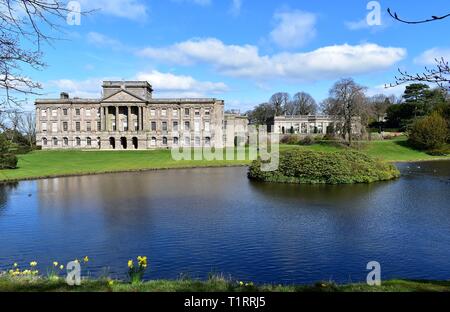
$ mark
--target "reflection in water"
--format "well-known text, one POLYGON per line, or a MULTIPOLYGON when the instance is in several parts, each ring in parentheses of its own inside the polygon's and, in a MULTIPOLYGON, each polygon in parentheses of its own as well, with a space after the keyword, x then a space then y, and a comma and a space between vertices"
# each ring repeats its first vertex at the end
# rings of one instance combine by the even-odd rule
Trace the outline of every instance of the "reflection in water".
POLYGON ((91 259, 88 270, 97 275, 107 266, 112 276, 125 277, 127 259, 139 255, 148 255, 150 262, 149 278, 176 278, 182 272, 194 277, 204 278, 211 272, 221 272, 236 278, 261 282, 307 283, 331 279, 341 282, 364 280, 366 263, 377 259, 382 265, 383 278, 396 277, 446 279, 450 273, 447 263, 449 257, 450 229, 449 189, 450 167, 448 161, 418 164, 400 164, 404 177, 396 181, 366 185, 319 186, 254 183, 246 179, 246 168, 225 168, 129 173, 52 179, 22 182, 12 189, 0 187, 0 243, 0 269, 15 261, 25 262, 36 259, 42 264, 56 260, 62 262, 89 255, 91 259))
POLYGON ((10 192, 16 188, 18 184, 17 182, 11 182, 13 183, 4 184, 0 184, 0 216, 2 215, 5 210, 6 212, 7 207, 8 197, 10 192))

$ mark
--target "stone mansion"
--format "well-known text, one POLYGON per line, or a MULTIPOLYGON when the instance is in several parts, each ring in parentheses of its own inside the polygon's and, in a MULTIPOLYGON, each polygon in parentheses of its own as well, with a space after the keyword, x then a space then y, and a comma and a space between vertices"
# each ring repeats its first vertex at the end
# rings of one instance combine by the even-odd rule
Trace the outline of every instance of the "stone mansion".
POLYGON ((103 94, 101 99, 90 99, 70 98, 68 94, 63 91, 59 99, 39 99, 35 101, 36 111, 36 120, 37 142, 44 149, 80 148, 85 149, 142 149, 165 148, 181 146, 208 146, 223 147, 223 135, 221 130, 224 125, 224 101, 212 98, 193 99, 189 98, 157 99, 152 98, 153 87, 146 81, 103 81, 103 94))

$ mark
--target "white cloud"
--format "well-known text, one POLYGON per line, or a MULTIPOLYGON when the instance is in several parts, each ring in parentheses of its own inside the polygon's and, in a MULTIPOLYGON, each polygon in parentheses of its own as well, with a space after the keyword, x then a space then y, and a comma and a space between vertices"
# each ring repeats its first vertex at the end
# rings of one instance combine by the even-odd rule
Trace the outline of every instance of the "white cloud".
POLYGON ((270 34, 271 39, 279 46, 285 48, 291 48, 303 46, 305 44, 316 36, 316 31, 315 27, 316 21, 316 15, 311 13, 297 10, 289 12, 283 12, 275 13, 274 18, 278 24, 270 34))
POLYGON ((406 57, 406 50, 402 48, 388 47, 383 47, 376 44, 369 43, 358 45, 350 45, 346 44, 323 47, 310 52, 298 53, 292 53, 286 52, 273 55, 260 55, 258 47, 250 45, 226 45, 215 37, 205 39, 194 39, 182 42, 166 47, 159 48, 149 47, 138 52, 139 55, 153 59, 179 65, 192 65, 196 63, 205 63, 210 64, 219 72, 229 76, 250 78, 260 81, 282 78, 303 81, 315 81, 323 79, 334 79, 344 76, 369 73, 386 69, 406 57))
POLYGON ((450 48, 438 48, 437 47, 424 51, 421 55, 414 59, 415 64, 426 65, 432 65, 436 64, 436 59, 441 59, 442 57, 447 60, 450 60, 450 48))
POLYGON ((145 80, 152 84, 156 94, 159 95, 181 97, 199 97, 226 92, 229 89, 225 83, 219 82, 199 81, 190 76, 181 75, 177 75, 170 73, 163 73, 153 69, 150 73, 142 72, 136 75, 136 80, 145 80))
POLYGON ((358 21, 349 21, 345 22, 346 27, 350 30, 354 30, 367 29, 373 27, 368 24, 366 18, 364 18, 358 21))
POLYGON ((230 11, 230 12, 233 16, 237 16, 240 15, 242 4, 242 0, 232 0, 230 11))
MULTIPOLYGON (((106 14, 138 21, 147 19, 148 14, 148 9, 146 5, 140 0, 94 0, 96 1, 88 0, 77 0, 80 2, 82 11, 99 10, 100 13, 106 14)), ((96 12, 92 13, 96 15, 96 12)))
MULTIPOLYGON (((140 72, 129 80, 145 80, 152 84, 155 91, 155 95, 159 97, 202 97, 222 93, 228 91, 228 87, 225 83, 219 82, 199 81, 190 76, 178 75, 170 73, 163 73, 156 70, 148 72, 140 72)), ((46 83, 46 87, 68 92, 71 97, 90 98, 101 98, 101 86, 104 80, 121 80, 114 77, 105 77, 103 78, 93 78, 82 80, 63 79, 50 81, 46 83)))
POLYGON ((102 34, 95 32, 89 32, 87 35, 87 41, 91 44, 102 47, 110 47, 114 49, 120 49, 124 48, 124 45, 119 41, 102 34))

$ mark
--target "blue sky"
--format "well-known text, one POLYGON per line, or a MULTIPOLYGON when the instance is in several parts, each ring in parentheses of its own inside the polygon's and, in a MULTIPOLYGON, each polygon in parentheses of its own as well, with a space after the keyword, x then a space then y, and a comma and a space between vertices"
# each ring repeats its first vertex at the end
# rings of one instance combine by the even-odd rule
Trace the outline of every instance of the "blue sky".
POLYGON ((216 97, 225 99, 227 109, 236 108, 244 111, 268 99, 273 92, 284 91, 294 94, 299 91, 309 92, 319 101, 325 98, 332 83, 341 77, 353 77, 358 82, 368 87, 368 93, 401 94, 402 88, 385 90, 382 85, 393 81, 398 67, 412 72, 421 70, 437 56, 450 56, 450 45, 446 36, 450 20, 414 26, 398 23, 385 14, 387 8, 391 7, 403 17, 414 19, 447 13, 440 0, 418 1, 379 1, 382 13, 380 26, 368 26, 366 22, 368 1, 354 0, 339 1, 319 0, 312 1, 210 0, 80 0, 82 10, 100 9, 81 18, 81 25, 66 26, 64 39, 44 47, 47 68, 39 72, 27 71, 28 75, 44 84, 45 97, 55 97, 62 91, 68 91, 72 96, 99 97, 101 79, 147 79, 155 87, 154 97, 216 97))

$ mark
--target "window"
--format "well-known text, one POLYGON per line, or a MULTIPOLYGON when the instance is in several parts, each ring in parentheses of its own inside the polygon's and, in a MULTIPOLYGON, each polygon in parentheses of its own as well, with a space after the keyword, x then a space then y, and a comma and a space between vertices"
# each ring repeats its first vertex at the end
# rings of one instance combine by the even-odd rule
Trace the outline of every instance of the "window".
POLYGON ((208 109, 206 109, 204 113, 206 117, 207 116, 210 116, 210 110, 208 109))
POLYGON ((205 137, 205 146, 210 146, 210 141, 211 141, 210 137, 205 137))
POLYGON ((55 136, 53 139, 53 145, 56 146, 58 145, 58 140, 55 136))
POLYGON ((185 108, 184 110, 185 112, 185 116, 189 116, 190 114, 190 109, 189 108, 185 108))
POLYGON ((190 129, 190 122, 188 121, 187 120, 184 124, 184 129, 185 131, 189 131, 190 129))
POLYGON ((42 110, 41 111, 41 116, 43 117, 47 117, 47 111, 48 110, 44 109, 42 110))
POLYGON ((78 108, 75 110, 76 116, 80 116, 80 109, 78 108))
POLYGON ((91 117, 91 109, 86 109, 86 117, 91 117))
POLYGON ((117 127, 116 126, 116 121, 114 118, 112 122, 112 127, 113 131, 116 131, 117 127))
POLYGON ((204 130, 205 132, 209 132, 210 130, 210 123, 209 121, 205 121, 204 126, 204 130))
POLYGON ((79 137, 76 137, 75 141, 76 139, 76 144, 77 146, 81 146, 81 139, 79 137))
POLYGON ((196 136, 198 137, 195 137, 195 146, 200 146, 200 141, 201 143, 200 137, 196 136))
POLYGON ((178 145, 178 137, 173 137, 173 145, 178 145))
POLYGON ((185 137, 185 146, 190 146, 190 137, 185 137))
POLYGON ((57 117, 57 109, 52 109, 52 117, 57 117))
POLYGON ((151 124, 151 131, 156 131, 156 122, 152 121, 151 124))
POLYGON ((68 122, 63 122, 63 131, 68 131, 68 122))
POLYGON ((194 130, 195 132, 199 132, 200 130, 200 123, 197 119, 194 123, 194 130))
POLYGON ((86 122, 86 131, 89 132, 91 131, 91 122, 86 122))
POLYGON ((101 131, 101 123, 99 120, 97 123, 97 131, 101 131))
POLYGON ((178 117, 178 110, 177 109, 173 109, 172 112, 172 116, 174 117, 178 117))
POLYGON ((156 146, 156 137, 152 137, 151 140, 151 146, 156 146))
POLYGON ((69 138, 65 137, 64 136, 63 141, 64 146, 68 146, 68 139, 69 138))
POLYGON ((80 122, 76 122, 76 130, 78 133, 81 129, 80 122))
POLYGON ((195 115, 196 117, 200 116, 200 109, 196 109, 195 111, 195 115))
POLYGON ((58 130, 58 123, 57 122, 53 122, 52 125, 52 132, 57 132, 58 130))
POLYGON ((90 137, 89 138, 88 136, 86 140, 87 146, 91 146, 92 145, 92 141, 90 137))
POLYGON ((63 110, 63 115, 66 116, 68 115, 68 110, 69 109, 65 108, 63 110))
POLYGON ((178 130, 178 121, 174 121, 173 124, 173 131, 177 132, 178 130))
POLYGON ((42 141, 43 146, 47 146, 48 143, 46 138, 43 138, 42 141))
POLYGON ((47 131, 47 124, 48 123, 44 122, 42 124, 42 131, 45 132, 47 131))
POLYGON ((163 145, 167 145, 167 137, 163 137, 163 145))
POLYGON ((156 116, 156 110, 155 109, 151 109, 150 111, 150 115, 153 117, 156 116))
POLYGON ((165 108, 161 110, 161 115, 162 117, 166 117, 167 115, 167 111, 165 108))
POLYGON ((162 122, 162 131, 167 131, 167 122, 162 122))
POLYGON ((100 117, 101 115, 101 108, 98 108, 97 111, 97 117, 100 117))

